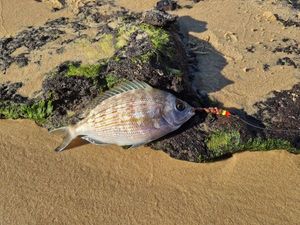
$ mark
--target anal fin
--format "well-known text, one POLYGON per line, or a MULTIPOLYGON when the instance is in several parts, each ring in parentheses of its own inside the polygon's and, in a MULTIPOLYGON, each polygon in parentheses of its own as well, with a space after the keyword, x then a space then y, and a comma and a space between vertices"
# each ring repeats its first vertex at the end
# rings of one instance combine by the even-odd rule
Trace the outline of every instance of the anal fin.
POLYGON ((121 146, 125 149, 130 149, 139 147, 144 145, 146 143, 140 143, 142 144, 137 144, 129 145, 121 146))

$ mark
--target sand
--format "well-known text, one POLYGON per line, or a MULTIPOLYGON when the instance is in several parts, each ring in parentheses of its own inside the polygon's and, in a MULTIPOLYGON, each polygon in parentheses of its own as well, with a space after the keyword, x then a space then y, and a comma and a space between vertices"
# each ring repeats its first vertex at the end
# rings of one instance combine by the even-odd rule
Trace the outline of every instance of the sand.
POLYGON ((15 34, 19 31, 29 26, 38 26, 43 24, 49 19, 54 19, 59 17, 63 15, 70 16, 72 15, 69 9, 63 11, 59 11, 54 13, 52 11, 52 5, 39 3, 33 0, 0 0, 0 34, 3 38, 3 36, 9 36, 15 34))
MULTIPOLYGON (((115 146, 107 146, 81 145, 59 154, 52 151, 61 142, 61 138, 50 134, 30 121, 22 120, 0 120, 0 225, 15 224, 245 224, 300 224, 300 156, 291 154, 285 151, 257 152, 246 152, 238 154, 227 160, 206 164, 197 164, 175 160, 162 152, 144 148, 125 150, 115 146)), ((174 12, 180 16, 181 29, 197 39, 207 40, 215 54, 203 54, 205 63, 213 63, 214 70, 208 72, 202 64, 198 64, 203 70, 198 74, 195 86, 205 91, 229 107, 243 108, 250 113, 255 112, 253 103, 266 98, 272 90, 281 90, 288 89, 299 80, 292 68, 275 65, 275 57, 270 50, 283 36, 298 39, 300 30, 294 27, 283 29, 282 25, 265 16, 269 11, 283 15, 294 13, 285 7, 281 8, 268 1, 258 4, 254 1, 223 0, 221 4, 216 0, 207 0, 197 4, 191 9, 184 9, 174 12), (244 49, 253 44, 257 50, 249 55, 244 49), (261 65, 266 62, 272 65, 270 71, 263 71, 261 65), (261 43, 268 44, 266 49, 261 43), (247 73, 245 68, 251 68, 247 73)), ((67 0, 68 7, 52 13, 56 1, 45 1, 41 3, 31 0, 0 0, 0 36, 12 35, 27 26, 35 26, 43 24, 46 20, 63 16, 72 16, 80 4, 77 0, 67 0)), ((29 72, 34 73, 39 69, 33 68, 29 71, 21 71, 18 76, 6 76, 22 80, 22 73, 25 84, 23 92, 30 95, 37 82, 41 82, 41 72, 33 75, 32 82, 28 82, 29 72)), ((117 4, 136 11, 148 9, 154 5, 156 1, 117 0, 117 4)), ((13 66, 9 74, 16 74, 21 70, 13 66)), ((49 62, 49 68, 63 59, 49 62)), ((44 53, 45 60, 52 59, 44 53)), ((181 3, 191 2, 186 0, 181 3)))
POLYGON ((0 224, 135 224, 287 224, 291 225, 299 223, 300 203, 300 157, 283 151, 263 152, 249 152, 238 154, 227 160, 208 164, 196 164, 172 159, 162 152, 144 148, 140 148, 133 150, 124 150, 118 147, 109 148, 90 145, 84 145, 62 153, 54 153, 53 149, 60 143, 60 137, 51 136, 45 129, 37 127, 32 121, 0 121, 0 134, 1 145, 0 150, 0 224))

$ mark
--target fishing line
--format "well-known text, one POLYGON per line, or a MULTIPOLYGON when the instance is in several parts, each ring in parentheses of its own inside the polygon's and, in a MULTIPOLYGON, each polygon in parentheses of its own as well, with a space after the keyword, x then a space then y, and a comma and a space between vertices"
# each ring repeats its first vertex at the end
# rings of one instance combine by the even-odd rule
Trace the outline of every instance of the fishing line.
POLYGON ((226 118, 233 117, 238 119, 242 122, 252 127, 263 130, 275 132, 287 132, 300 133, 300 130, 292 129, 276 129, 264 127, 259 126, 251 123, 246 120, 235 114, 233 114, 227 110, 221 109, 214 107, 211 107, 207 108, 196 108, 195 111, 203 111, 210 114, 223 116, 228 117, 226 118))

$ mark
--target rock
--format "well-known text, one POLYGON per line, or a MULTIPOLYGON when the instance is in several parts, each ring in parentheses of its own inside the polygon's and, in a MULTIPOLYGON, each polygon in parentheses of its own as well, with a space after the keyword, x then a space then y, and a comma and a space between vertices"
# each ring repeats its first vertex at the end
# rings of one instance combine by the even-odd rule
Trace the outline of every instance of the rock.
POLYGON ((255 46, 251 45, 252 46, 246 47, 247 52, 254 53, 256 49, 255 46))
POLYGON ((157 10, 153 9, 155 10, 150 10, 145 12, 143 15, 143 22, 156 26, 158 26, 163 27, 168 25, 172 23, 176 20, 177 16, 174 16, 167 13, 163 11, 157 10))
POLYGON ((244 68, 243 69, 244 72, 248 72, 252 69, 247 67, 246 67, 244 68))
POLYGON ((238 41, 237 34, 232 32, 228 32, 230 31, 226 32, 224 35, 224 38, 228 41, 233 42, 237 42, 238 41))
POLYGON ((20 67, 23 67, 28 65, 29 60, 26 56, 26 54, 22 53, 24 54, 20 54, 15 58, 16 62, 15 60, 16 64, 20 67))
POLYGON ((283 24, 284 28, 291 27, 300 27, 300 22, 298 18, 292 19, 293 18, 289 18, 286 20, 278 16, 277 15, 277 20, 281 23, 283 24))
POLYGON ((292 148, 289 150, 296 153, 300 153, 299 149, 300 145, 299 141, 299 137, 300 129, 299 131, 300 123, 299 117, 300 93, 300 85, 296 84, 290 90, 280 91, 274 91, 272 94, 273 97, 271 97, 264 101, 256 103, 255 105, 258 109, 257 113, 253 116, 262 121, 267 127, 269 129, 264 131, 267 138, 272 138, 280 140, 284 140, 289 141, 292 145, 298 149, 298 150, 292 148))
POLYGON ((268 71, 270 69, 270 65, 268 64, 263 64, 263 69, 264 71, 268 71))
POLYGON ((156 3, 156 7, 154 7, 158 10, 164 11, 173 10, 177 9, 178 6, 176 1, 170 0, 161 0, 156 3))
POLYGON ((275 13, 274 15, 273 13, 269 11, 265 11, 263 14, 263 17, 267 20, 271 22, 273 22, 277 21, 277 17, 275 13))
POLYGON ((17 94, 18 89, 19 89, 24 85, 20 82, 16 82, 18 83, 8 83, 0 84, 0 97, 1 101, 4 101, 9 100, 13 102, 18 103, 23 102, 27 100, 27 98, 20 96, 22 95, 17 94))
POLYGON ((39 2, 44 2, 50 5, 53 9, 55 11, 62 9, 65 7, 65 0, 36 0, 39 2))
POLYGON ((299 67, 297 65, 291 58, 287 57, 282 57, 284 58, 279 58, 276 63, 278 65, 282 65, 293 66, 295 68, 299 67))
POLYGON ((111 29, 113 30, 117 28, 118 24, 118 22, 116 21, 112 21, 108 23, 107 26, 111 29))
MULTIPOLYGON (((52 23, 36 28, 30 28, 19 33, 15 37, 11 38, 0 38, 0 45, 1 49, 0 54, 0 69, 3 70, 7 69, 14 61, 17 61, 17 64, 21 65, 25 65, 29 62, 24 58, 25 54, 16 58, 12 57, 12 53, 17 49, 21 47, 27 48, 30 51, 35 50, 40 48, 49 42, 53 41, 59 38, 65 32, 55 27, 54 28, 52 23)), ((55 19, 55 24, 57 21, 55 19)))

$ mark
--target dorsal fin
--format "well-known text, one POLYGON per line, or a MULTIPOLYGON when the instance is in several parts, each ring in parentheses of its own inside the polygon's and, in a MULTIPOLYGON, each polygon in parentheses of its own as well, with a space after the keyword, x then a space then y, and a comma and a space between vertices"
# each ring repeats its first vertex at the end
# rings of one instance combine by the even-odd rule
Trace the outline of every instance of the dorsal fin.
POLYGON ((146 83, 141 81, 133 80, 135 81, 125 81, 105 92, 101 95, 92 100, 92 101, 86 109, 79 117, 82 118, 86 117, 90 110, 94 108, 103 101, 109 98, 119 94, 124 93, 128 91, 139 89, 152 89, 152 87, 146 83))
POLYGON ((113 88, 107 91, 98 99, 98 103, 99 103, 113 96, 129 91, 139 89, 147 89, 152 88, 151 86, 144 82, 135 80, 133 81, 125 81, 113 88))

